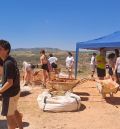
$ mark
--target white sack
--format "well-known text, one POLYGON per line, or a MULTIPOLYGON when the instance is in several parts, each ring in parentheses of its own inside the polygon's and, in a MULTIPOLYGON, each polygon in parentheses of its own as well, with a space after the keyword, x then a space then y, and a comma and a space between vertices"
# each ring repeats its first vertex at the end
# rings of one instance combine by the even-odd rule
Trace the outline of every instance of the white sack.
POLYGON ((39 95, 37 99, 39 107, 44 111, 59 112, 70 111, 74 111, 79 110, 81 105, 81 101, 80 97, 72 93, 67 92, 65 95, 66 96, 58 96, 52 97, 52 95, 48 92, 44 92, 40 95, 39 95))

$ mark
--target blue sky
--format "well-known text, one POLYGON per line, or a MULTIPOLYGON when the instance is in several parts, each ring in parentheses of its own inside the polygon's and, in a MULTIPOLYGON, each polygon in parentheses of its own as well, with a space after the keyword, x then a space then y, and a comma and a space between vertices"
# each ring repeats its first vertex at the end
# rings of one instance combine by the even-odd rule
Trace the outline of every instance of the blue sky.
POLYGON ((22 48, 45 47, 51 47, 70 50, 74 50, 76 42, 80 41, 84 41, 102 36, 112 33, 112 32, 120 30, 120 0, 0 0, 0 39, 5 39, 11 42, 13 48, 22 48))

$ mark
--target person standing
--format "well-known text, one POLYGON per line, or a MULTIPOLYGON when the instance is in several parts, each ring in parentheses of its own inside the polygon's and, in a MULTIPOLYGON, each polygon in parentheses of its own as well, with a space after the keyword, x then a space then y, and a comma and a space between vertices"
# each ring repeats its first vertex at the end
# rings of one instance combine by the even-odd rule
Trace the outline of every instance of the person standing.
POLYGON ((66 59, 66 67, 68 71, 68 78, 70 78, 71 80, 73 71, 74 62, 74 58, 71 52, 68 52, 68 55, 66 59))
MULTIPOLYGON (((0 89, 2 86, 2 82, 3 70, 3 61, 0 57, 0 89)), ((1 93, 0 95, 1 97, 1 93)))
POLYGON ((114 79, 114 72, 116 60, 115 55, 114 53, 110 53, 108 56, 108 57, 109 71, 108 72, 110 76, 112 79, 113 81, 114 79))
POLYGON ((17 108, 17 104, 19 99, 20 93, 20 77, 19 70, 17 66, 17 63, 15 59, 9 55, 11 50, 11 46, 9 42, 5 40, 0 40, 0 57, 3 61, 3 72, 2 83, 2 87, 0 89, 0 94, 2 94, 2 110, 1 115, 6 116, 7 119, 8 129, 15 129, 17 125, 20 128, 18 129, 23 129, 22 122, 22 116, 19 112, 17 108))
POLYGON ((119 50, 117 49, 115 49, 115 55, 117 59, 119 56, 119 50))
POLYGON ((105 48, 100 48, 100 54, 96 56, 96 59, 97 71, 98 78, 101 80, 104 80, 104 78, 106 75, 106 52, 105 48))
POLYGON ((92 72, 91 77, 94 77, 94 75, 96 67, 96 53, 93 53, 92 58, 91 56, 91 61, 90 66, 91 64, 91 70, 92 72))
MULTIPOLYGON (((115 53, 116 61, 119 56, 120 56, 119 49, 115 49, 115 53)), ((117 71, 117 67, 115 73, 116 78, 116 82, 119 82, 118 72, 117 71)))
POLYGON ((34 72, 35 66, 34 65, 29 63, 25 61, 23 63, 23 75, 24 73, 23 78, 24 76, 23 81, 23 86, 26 86, 30 84, 31 86, 32 84, 32 76, 34 72))
POLYGON ((3 74, 3 61, 0 57, 0 81, 2 81, 1 78, 3 74))
POLYGON ((57 67, 57 59, 58 61, 57 57, 53 56, 53 54, 49 54, 49 59, 48 60, 51 66, 52 70, 52 72, 53 70, 54 72, 57 67))
POLYGON ((116 78, 116 82, 119 83, 120 83, 120 57, 118 57, 116 61, 115 67, 115 71, 114 71, 117 77, 116 78))
POLYGON ((45 53, 45 50, 41 50, 40 55, 41 53, 40 61, 41 67, 43 70, 43 86, 46 87, 46 86, 47 77, 49 81, 50 79, 50 75, 49 71, 50 73, 49 68, 48 64, 49 65, 48 63, 48 59, 45 53))

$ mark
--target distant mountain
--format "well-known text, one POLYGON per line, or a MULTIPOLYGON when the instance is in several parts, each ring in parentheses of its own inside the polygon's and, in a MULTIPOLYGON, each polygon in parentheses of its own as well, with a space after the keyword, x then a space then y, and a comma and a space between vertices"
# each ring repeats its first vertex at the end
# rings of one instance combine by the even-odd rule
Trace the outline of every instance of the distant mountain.
POLYGON ((54 52, 63 51, 63 50, 56 48, 15 48, 17 49, 12 49, 12 51, 28 51, 37 52, 43 49, 47 52, 54 52))

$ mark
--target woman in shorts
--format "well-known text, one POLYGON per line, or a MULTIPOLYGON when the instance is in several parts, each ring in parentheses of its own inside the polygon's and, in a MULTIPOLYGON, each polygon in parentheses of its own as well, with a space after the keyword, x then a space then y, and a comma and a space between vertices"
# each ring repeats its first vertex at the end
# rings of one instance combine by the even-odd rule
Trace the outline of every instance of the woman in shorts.
POLYGON ((49 64, 48 59, 45 53, 45 50, 41 50, 40 55, 41 53, 40 61, 41 67, 43 70, 43 86, 46 87, 46 85, 47 77, 50 81, 49 67, 49 64))

